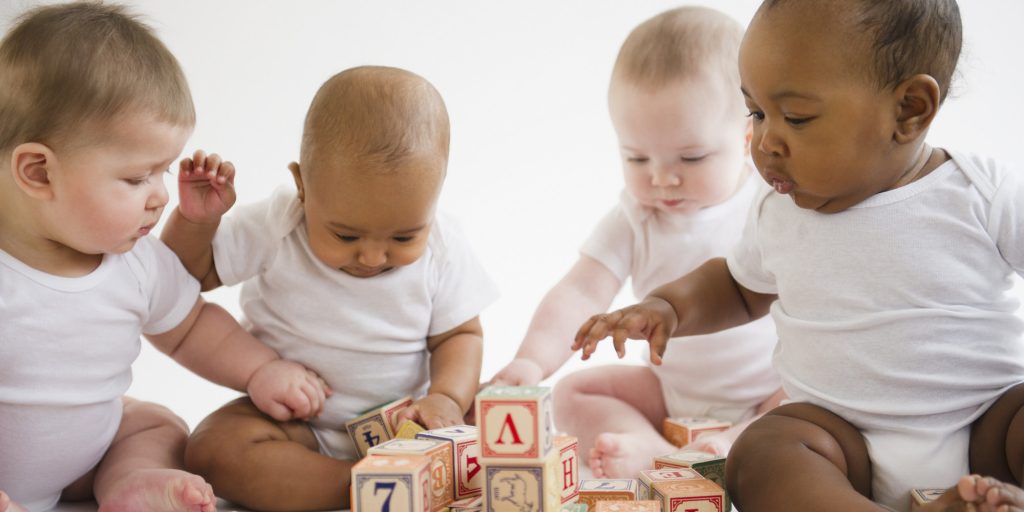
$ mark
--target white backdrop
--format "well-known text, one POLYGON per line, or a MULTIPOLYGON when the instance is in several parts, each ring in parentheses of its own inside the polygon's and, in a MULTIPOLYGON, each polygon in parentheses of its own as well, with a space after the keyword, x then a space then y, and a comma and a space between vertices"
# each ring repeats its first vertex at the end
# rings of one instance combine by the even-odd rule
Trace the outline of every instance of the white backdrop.
MULTIPOLYGON (((607 116, 605 98, 608 75, 619 45, 635 24, 681 2, 666 0, 625 1, 611 0, 424 1, 232 0, 134 0, 127 2, 150 23, 180 61, 190 81, 198 115, 197 127, 185 152, 200 148, 221 153, 237 165, 240 203, 262 198, 277 186, 290 183, 285 164, 297 158, 303 116, 315 90, 329 75, 353 65, 372 64, 404 67, 429 79, 446 99, 452 122, 451 159, 440 207, 460 218, 478 253, 502 289, 502 298, 483 314, 486 337, 484 375, 489 377, 513 356, 538 301, 575 260, 578 247, 600 216, 615 202, 621 182, 615 138, 607 116)), ((966 43, 954 92, 932 130, 931 143, 985 153, 1021 164, 1019 123, 1024 111, 1018 88, 1024 81, 1019 50, 1024 44, 1018 20, 1024 19, 1024 2, 961 1, 966 43)), ((169 405, 192 426, 236 393, 201 380, 146 345, 137 363, 131 395, 169 405)), ((724 10, 746 25, 759 2, 754 0, 698 2, 724 10)), ((13 16, 39 1, 0 0, 0 24, 5 30, 13 16)), ((221 289, 207 296, 238 315, 237 289, 221 289)), ((603 345, 594 364, 614 362, 614 351, 603 345)), ((583 366, 576 360, 555 376, 583 366)), ((619 296, 618 305, 632 300, 627 291, 619 296)), ((635 363, 639 345, 626 358, 635 363)), ((173 176, 168 179, 174 206, 173 176)))

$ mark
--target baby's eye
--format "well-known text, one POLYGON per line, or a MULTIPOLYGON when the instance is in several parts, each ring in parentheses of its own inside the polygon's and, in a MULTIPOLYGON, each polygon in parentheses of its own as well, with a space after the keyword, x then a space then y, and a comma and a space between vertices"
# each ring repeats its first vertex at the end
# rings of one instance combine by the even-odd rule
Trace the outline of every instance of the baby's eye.
POLYGON ((148 176, 143 178, 127 178, 123 180, 130 185, 135 186, 140 186, 148 182, 148 176))
POLYGON ((759 111, 751 110, 747 116, 748 117, 753 118, 754 122, 759 122, 764 120, 764 113, 759 111))
POLYGON ((706 158, 706 155, 700 155, 702 156, 688 157, 680 157, 683 162, 692 163, 700 162, 706 158))
POLYGON ((627 157, 626 160, 630 163, 644 163, 646 162, 650 159, 646 157, 627 157))
POLYGON ((346 235, 336 234, 337 238, 344 242, 349 243, 351 243, 356 241, 360 238, 358 236, 346 235))
POLYGON ((415 237, 413 236, 396 236, 391 238, 394 240, 400 243, 404 243, 412 241, 415 237))
POLYGON ((793 126, 799 126, 807 123, 814 119, 814 117, 805 117, 801 118, 791 117, 785 117, 785 121, 789 124, 793 126))

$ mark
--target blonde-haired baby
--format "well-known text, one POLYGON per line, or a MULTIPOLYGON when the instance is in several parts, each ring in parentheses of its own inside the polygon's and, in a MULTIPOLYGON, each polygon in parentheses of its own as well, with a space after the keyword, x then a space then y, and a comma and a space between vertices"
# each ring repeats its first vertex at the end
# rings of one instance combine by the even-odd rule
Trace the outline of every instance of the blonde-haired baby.
MULTIPOLYGON (((664 12, 638 25, 622 45, 612 73, 608 102, 622 157, 625 188, 619 203, 603 218, 583 246, 579 260, 540 303, 515 359, 491 379, 494 384, 532 385, 554 373, 571 355, 569 343, 578 325, 589 316, 606 310, 628 278, 637 297, 690 271, 709 257, 724 255, 739 238, 748 206, 759 184, 748 161, 749 122, 745 117, 736 63, 743 28, 728 16, 709 8, 685 7, 664 12)), ((557 427, 579 436, 595 476, 630 477, 651 466, 651 458, 676 450, 659 432, 665 417, 711 416, 737 425, 724 434, 702 439, 689 447, 724 454, 744 424, 778 402, 779 382, 770 365, 775 338, 772 322, 766 320, 718 334, 675 338, 663 360, 653 351, 650 366, 615 366, 590 369, 568 375, 555 386, 557 427)))
POLYGON ((182 470, 187 428, 184 422, 164 407, 123 397, 131 381, 131 364, 140 351, 140 334, 184 366, 217 383, 247 392, 263 411, 283 420, 315 416, 326 396, 319 379, 300 365, 285 361, 244 331, 229 314, 199 298, 199 286, 164 245, 149 235, 169 198, 162 179, 190 135, 196 118, 187 84, 177 61, 147 27, 117 6, 87 2, 43 7, 25 13, 0 42, 0 291, 0 504, 0 512, 46 510, 60 501, 96 499, 101 510, 215 511, 215 497, 203 478, 182 470))
POLYGON ((180 204, 162 235, 206 288, 242 282, 241 303, 250 332, 283 355, 314 368, 337 392, 326 402, 323 414, 309 423, 285 422, 264 416, 246 399, 231 402, 205 419, 190 438, 186 453, 186 465, 208 479, 219 495, 255 509, 292 510, 348 508, 350 471, 356 453, 343 424, 368 408, 411 394, 416 401, 398 416, 434 428, 459 424, 473 400, 478 383, 482 353, 482 329, 478 315, 496 296, 495 288, 452 219, 435 211, 448 163, 449 123, 444 101, 431 84, 418 75, 397 68, 366 66, 346 70, 326 80, 315 96, 306 116, 299 162, 289 165, 296 188, 284 187, 269 198, 237 208, 231 215, 221 218, 234 202, 233 167, 201 153, 183 165, 179 186, 180 204))

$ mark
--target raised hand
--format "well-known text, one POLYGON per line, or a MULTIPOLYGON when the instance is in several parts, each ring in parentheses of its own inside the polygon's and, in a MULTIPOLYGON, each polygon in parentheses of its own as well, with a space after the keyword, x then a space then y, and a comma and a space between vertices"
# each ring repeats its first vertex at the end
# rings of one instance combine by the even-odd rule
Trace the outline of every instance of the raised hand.
POLYGON ((596 349, 598 342, 607 337, 612 336, 614 347, 619 358, 625 356, 625 340, 630 339, 641 339, 649 341, 651 362, 656 365, 660 365, 668 341, 678 324, 678 317, 671 304, 661 298, 649 297, 641 303, 605 314, 594 315, 579 328, 572 346, 573 351, 582 349, 582 359, 587 361, 596 349))
POLYGON ((189 221, 202 224, 218 222, 223 215, 229 210, 236 200, 235 190, 233 184, 235 170, 232 162, 224 161, 216 154, 207 155, 203 150, 197 150, 192 157, 182 159, 179 166, 178 182, 179 194, 179 210, 184 218, 189 221))
POLYGON ((247 391, 256 407, 279 422, 295 419, 307 420, 319 415, 322 411, 325 400, 333 393, 323 379, 314 372, 296 362, 280 359, 275 359, 258 368, 251 377, 247 386, 247 391))

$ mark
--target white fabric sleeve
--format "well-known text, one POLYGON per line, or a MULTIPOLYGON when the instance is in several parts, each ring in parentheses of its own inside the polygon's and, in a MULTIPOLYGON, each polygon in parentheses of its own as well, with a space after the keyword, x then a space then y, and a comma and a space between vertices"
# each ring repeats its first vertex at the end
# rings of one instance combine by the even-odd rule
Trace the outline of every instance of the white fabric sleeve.
POLYGON ((142 332, 148 335, 154 335, 164 333, 179 325, 193 308, 199 297, 200 286, 198 281, 188 273, 176 255, 162 242, 154 237, 148 236, 140 238, 134 251, 138 257, 146 277, 145 282, 145 293, 149 300, 148 309, 148 317, 143 321, 142 332))
POLYGON ((1021 170, 1016 168, 1007 169, 1007 175, 1000 184, 992 201, 992 206, 989 224, 989 229, 1003 258, 1019 275, 1024 276, 1024 177, 1021 170))
POLYGON ((233 212, 222 219, 213 240, 214 265, 221 282, 224 286, 231 286, 242 282, 256 275, 270 263, 275 252, 280 246, 280 232, 274 221, 281 220, 270 218, 276 202, 284 200, 276 194, 258 202, 239 206, 233 212))
POLYGON ((450 219, 444 219, 444 227, 439 223, 435 223, 434 229, 440 229, 441 247, 431 248, 437 251, 434 255, 435 260, 436 286, 433 295, 430 326, 427 336, 434 336, 453 329, 479 315, 483 309, 495 301, 498 296, 497 287, 476 256, 462 232, 450 219))
POLYGON ((760 216, 766 200, 773 190, 767 188, 759 192, 748 211, 747 219, 740 239, 726 259, 727 266, 734 280, 744 287, 756 293, 769 294, 777 294, 777 288, 774 277, 764 267, 759 241, 760 216))
POLYGON ((621 282, 625 282, 631 273, 633 258, 634 234, 622 205, 618 204, 601 219, 580 249, 580 253, 593 258, 611 271, 621 282))

